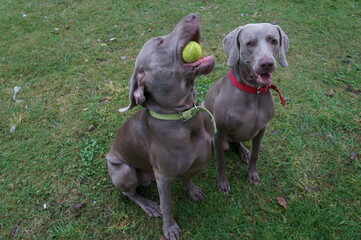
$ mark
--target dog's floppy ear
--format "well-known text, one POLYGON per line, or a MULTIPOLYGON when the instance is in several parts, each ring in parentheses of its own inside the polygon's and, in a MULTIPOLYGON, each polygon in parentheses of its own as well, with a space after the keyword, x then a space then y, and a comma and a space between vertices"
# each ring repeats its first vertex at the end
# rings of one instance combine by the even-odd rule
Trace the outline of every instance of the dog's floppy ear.
POLYGON ((286 53, 288 50, 289 44, 289 40, 287 36, 278 25, 276 25, 280 37, 279 50, 279 61, 281 66, 283 67, 287 67, 288 65, 288 63, 286 57, 286 53))
POLYGON ((129 99, 130 103, 128 107, 123 108, 119 109, 119 112, 124 112, 134 107, 134 106, 143 104, 145 102, 144 89, 144 83, 145 75, 144 71, 143 71, 139 69, 135 69, 130 80, 129 87, 129 99))
POLYGON ((244 26, 240 26, 234 30, 227 35, 223 40, 222 42, 223 48, 225 52, 229 57, 228 58, 227 65, 230 67, 232 67, 236 65, 239 59, 240 55, 240 44, 238 40, 239 35, 243 27, 244 26))

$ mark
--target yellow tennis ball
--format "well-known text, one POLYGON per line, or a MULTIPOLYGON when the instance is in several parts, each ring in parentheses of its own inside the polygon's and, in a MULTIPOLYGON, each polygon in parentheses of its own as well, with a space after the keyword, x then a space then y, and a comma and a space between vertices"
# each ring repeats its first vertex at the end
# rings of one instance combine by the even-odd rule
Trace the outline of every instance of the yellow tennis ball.
POLYGON ((184 48, 182 52, 182 57, 183 61, 187 63, 191 63, 197 61, 202 55, 202 49, 200 45, 196 42, 194 41, 190 41, 184 48))

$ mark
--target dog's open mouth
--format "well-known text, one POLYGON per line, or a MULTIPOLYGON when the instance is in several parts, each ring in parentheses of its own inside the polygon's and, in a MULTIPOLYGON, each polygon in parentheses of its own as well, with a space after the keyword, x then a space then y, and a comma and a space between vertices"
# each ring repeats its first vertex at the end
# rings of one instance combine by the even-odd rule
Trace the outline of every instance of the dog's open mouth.
POLYGON ((271 73, 266 73, 258 74, 255 72, 253 72, 257 83, 263 86, 269 85, 271 83, 272 75, 271 73))
POLYGON ((182 52, 184 48, 188 42, 193 41, 199 43, 200 41, 200 27, 197 18, 193 15, 189 15, 186 20, 184 24, 183 31, 183 40, 179 46, 178 51, 178 55, 182 65, 184 66, 189 73, 196 75, 206 74, 210 73, 213 69, 215 65, 215 56, 207 56, 199 58, 197 61, 190 63, 185 63, 182 59, 182 52))
MULTIPOLYGON (((215 65, 215 57, 213 56, 204 56, 200 58, 196 61, 191 63, 185 63, 182 59, 181 54, 184 48, 187 44, 189 42, 187 42, 180 48, 181 50, 179 54, 182 63, 189 73, 190 72, 191 72, 197 75, 207 74, 211 72, 213 69, 215 65)), ((199 30, 195 32, 195 33, 190 40, 199 43, 200 33, 199 35, 199 30)))
POLYGON ((210 73, 213 69, 215 65, 215 57, 213 56, 204 56, 206 57, 202 57, 195 62, 191 63, 184 63, 184 66, 189 69, 189 71, 193 72, 197 75, 206 74, 210 73))

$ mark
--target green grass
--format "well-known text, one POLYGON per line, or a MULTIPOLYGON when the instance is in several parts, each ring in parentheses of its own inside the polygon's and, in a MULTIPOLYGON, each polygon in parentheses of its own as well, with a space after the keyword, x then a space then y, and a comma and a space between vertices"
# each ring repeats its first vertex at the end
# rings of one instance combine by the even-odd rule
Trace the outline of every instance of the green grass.
MULTIPOLYGON (((246 168, 233 152, 227 152, 228 173, 232 191, 229 195, 223 195, 216 190, 214 157, 210 160, 209 165, 195 180, 206 192, 208 198, 196 204, 187 199, 179 182, 173 184, 174 212, 183 231, 183 239, 295 239, 299 240, 324 239, 359 239, 361 226, 361 165, 360 161, 361 145, 360 116, 361 66, 361 7, 359 1, 334 0, 312 1, 299 0, 289 1, 242 1, 228 0, 216 3, 212 1, 122 1, 118 0, 96 1, 76 1, 72 0, 32 1, 4 0, 0 4, 0 189, 0 239, 158 239, 161 232, 161 219, 149 219, 135 204, 116 191, 107 175, 105 156, 113 140, 117 128, 137 110, 119 114, 116 109, 128 105, 128 84, 134 65, 135 58, 145 41, 156 36, 168 34, 182 17, 191 12, 198 14, 202 27, 202 46, 205 54, 214 54, 217 61, 213 73, 197 78, 198 100, 202 100, 209 86, 227 72, 226 59, 221 44, 223 37, 237 26, 252 22, 276 22, 287 33, 291 43, 288 55, 289 67, 284 69, 279 68, 274 75, 274 82, 289 100, 285 107, 277 104, 275 117, 270 123, 262 145, 259 165, 260 183, 255 187, 246 182, 246 168), (287 200, 287 209, 283 209, 276 201, 279 196, 287 200), (22 87, 16 97, 24 102, 12 100, 14 86, 22 87), (17 126, 13 134, 9 133, 11 126, 17 126), (115 41, 105 42, 115 36, 115 41), (92 124, 95 130, 87 130, 92 124), (354 91, 346 90, 351 85, 354 91), (332 97, 325 95, 332 92, 332 97)), ((158 202, 156 186, 140 189, 141 193, 158 202)))

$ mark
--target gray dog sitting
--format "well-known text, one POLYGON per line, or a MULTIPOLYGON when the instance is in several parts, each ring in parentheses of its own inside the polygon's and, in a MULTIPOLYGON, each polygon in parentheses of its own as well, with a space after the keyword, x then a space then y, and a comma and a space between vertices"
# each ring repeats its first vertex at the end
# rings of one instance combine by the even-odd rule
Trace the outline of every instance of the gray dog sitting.
POLYGON ((266 23, 260 24, 250 24, 238 27, 226 36, 223 41, 223 47, 225 51, 229 56, 227 64, 231 69, 228 73, 211 86, 202 105, 212 112, 216 121, 218 131, 213 140, 216 158, 217 168, 217 184, 220 191, 224 193, 228 193, 230 188, 225 171, 226 165, 224 159, 223 149, 229 147, 228 142, 236 143, 235 144, 241 157, 245 163, 249 164, 248 171, 248 179, 252 184, 256 184, 259 180, 256 166, 260 148, 261 141, 265 132, 267 124, 272 118, 274 114, 274 101, 270 89, 276 90, 280 95, 282 104, 285 103, 280 92, 271 82, 271 75, 276 68, 276 63, 275 58, 279 58, 280 65, 284 67, 288 66, 285 54, 288 49, 289 39, 279 26, 266 23), (252 154, 241 143, 248 140, 252 140, 252 154))
POLYGON ((119 130, 110 151, 107 155, 108 170, 113 183, 122 193, 134 201, 151 217, 158 217, 163 216, 163 234, 168 239, 180 239, 181 231, 172 214, 171 189, 171 181, 177 178, 181 180, 184 188, 191 200, 196 201, 205 198, 202 189, 193 184, 190 178, 196 174, 205 167, 211 155, 211 142, 212 126, 210 118, 202 107, 195 106, 196 94, 194 87, 194 80, 198 75, 211 73, 216 62, 213 56, 204 57, 193 63, 184 63, 181 57, 182 50, 189 41, 200 41, 200 28, 197 18, 194 14, 190 14, 177 24, 175 28, 169 35, 154 38, 146 42, 136 58, 135 68, 130 80, 130 106, 119 111, 125 111, 137 105, 141 105, 144 107, 122 125, 119 130), (141 185, 145 186, 155 179, 160 199, 160 206, 136 192, 136 188, 141 185))

